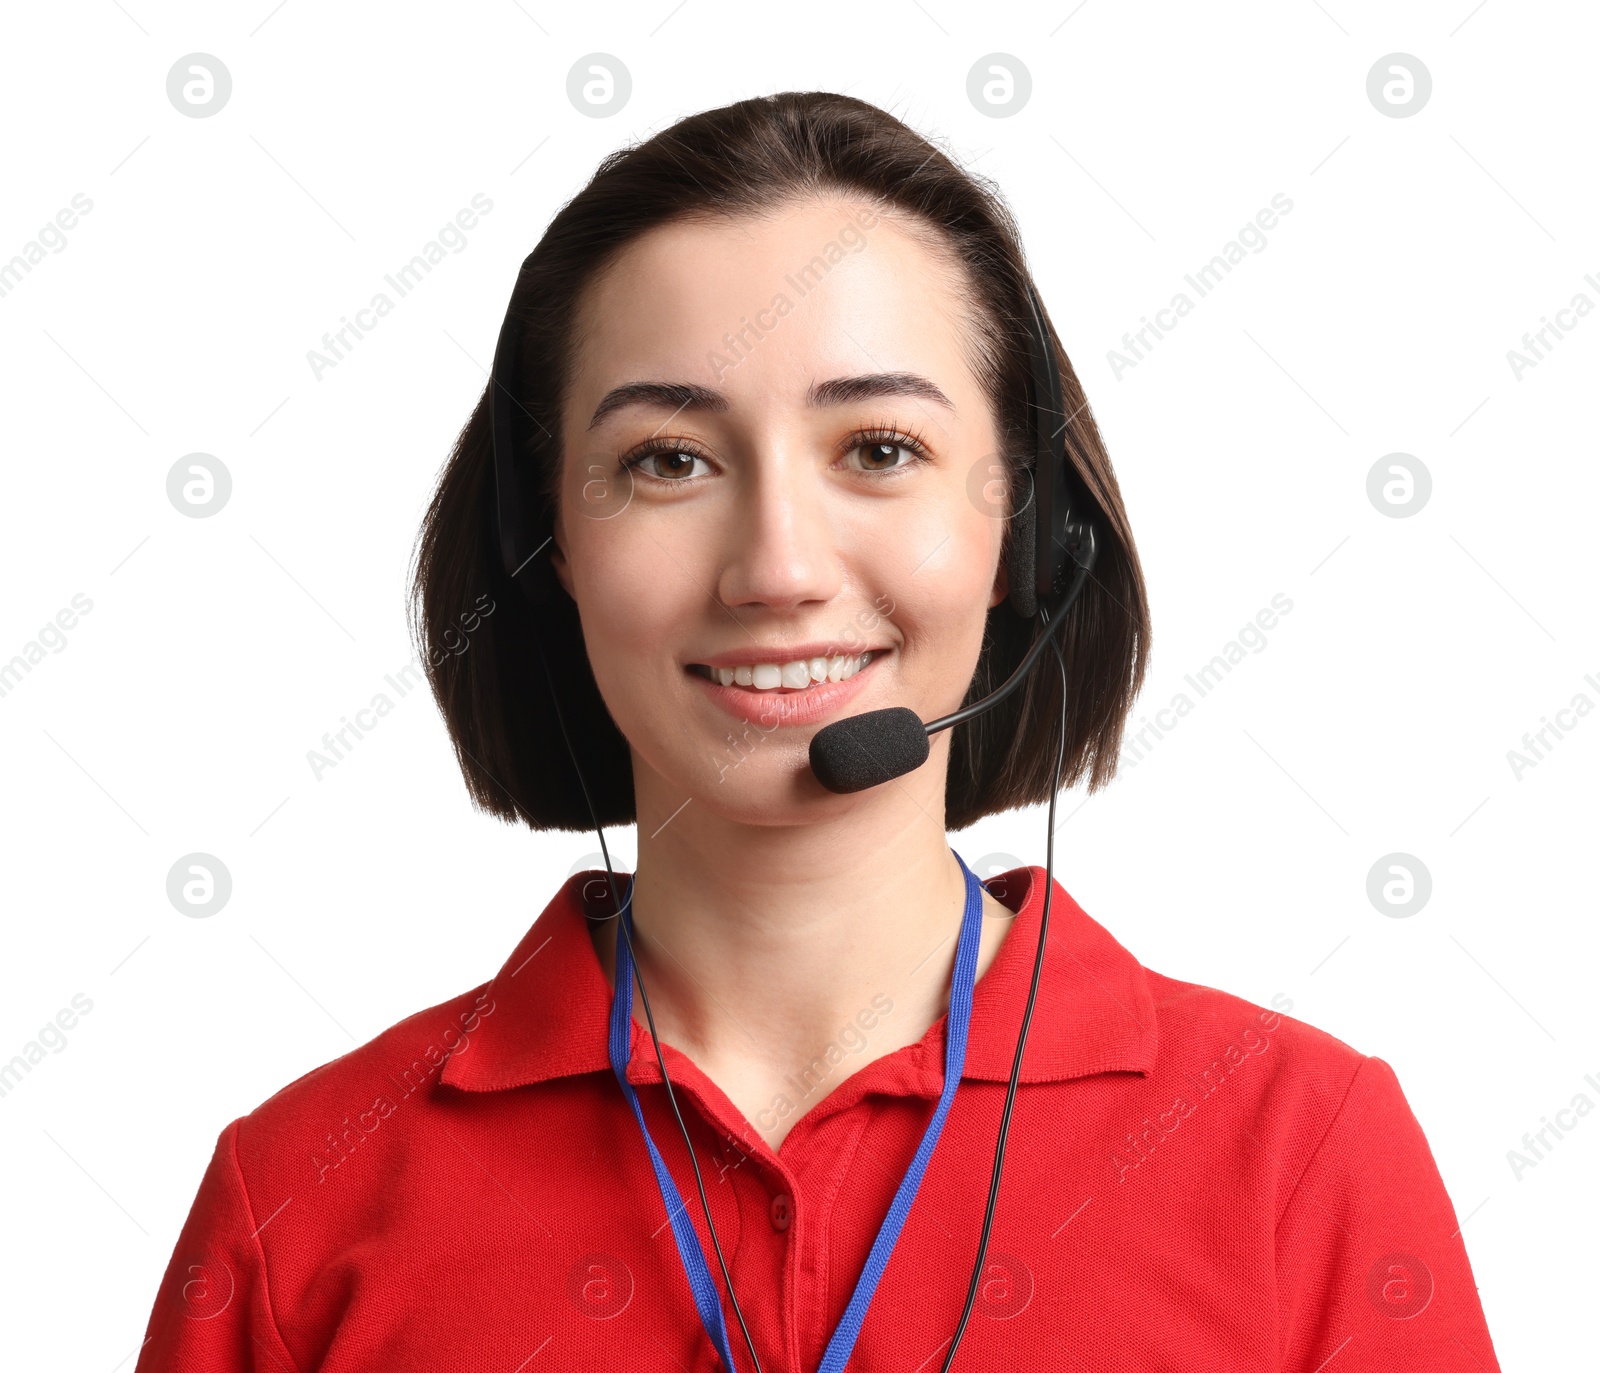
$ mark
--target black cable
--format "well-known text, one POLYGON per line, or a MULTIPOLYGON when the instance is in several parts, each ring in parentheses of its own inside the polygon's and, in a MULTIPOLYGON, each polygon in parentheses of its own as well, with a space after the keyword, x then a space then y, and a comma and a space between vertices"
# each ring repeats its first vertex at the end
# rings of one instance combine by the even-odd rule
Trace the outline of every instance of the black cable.
MULTIPOLYGON (((986 712, 1011 695, 1029 675, 1051 636, 1041 632, 1003 684, 994 691, 950 714, 927 723, 925 727, 929 736, 986 712)), ((1078 564, 1070 585, 1051 612, 1041 606, 1039 612, 1047 626, 1053 620, 1062 620, 1085 585, 1094 560, 1091 535, 1088 560, 1078 564)))
MULTIPOLYGON (((1046 643, 1055 654, 1061 678, 1061 714, 1054 779, 1048 805, 1046 884, 1039 937, 1029 991, 1008 1084, 996 1146, 990 1186, 977 1253, 962 1314, 940 1373, 948 1373, 971 1316, 981 1276, 996 1208, 1008 1135, 1020 1076, 1020 1069, 1040 982, 1053 895, 1053 863, 1056 804, 1065 752, 1067 683, 1065 664, 1048 609, 1038 611, 1045 626, 1028 656, 1029 665, 1046 643)), ((749 1330, 738 1303, 717 1232, 710 1216, 709 1204, 697 1158, 669 1076, 628 924, 622 917, 622 903, 603 832, 562 716, 552 674, 540 643, 534 640, 550 692, 557 721, 599 840, 619 930, 627 944, 663 1083, 690 1159, 706 1224, 732 1305, 756 1373, 763 1373, 749 1330)), ((1064 609, 1082 584, 1087 569, 1083 567, 1060 608, 1064 609)))
POLYGON ((996 1208, 1002 1173, 1005 1149, 1019 1080, 1025 1045, 1032 1019, 1046 945, 1053 891, 1053 859, 1056 805, 1064 757, 1066 729, 1067 678, 1064 660, 1057 638, 1058 626, 1050 626, 1049 611, 1040 609, 1045 625, 1040 637, 1048 641, 1057 658, 1061 677, 1061 720, 1053 785, 1049 800, 1045 892, 1038 943, 1028 997, 1017 1042, 999 1129, 989 1192, 975 1261, 963 1310, 940 1373, 948 1373, 968 1324, 978 1290, 996 1208))
POLYGON ((622 917, 622 905, 605 838, 562 716, 553 678, 541 645, 535 636, 534 641, 546 678, 559 727, 599 840, 619 929, 627 944, 663 1083, 692 1165, 703 1213, 728 1293, 756 1373, 763 1373, 751 1335, 738 1303, 717 1233, 710 1215, 709 1204, 697 1158, 669 1076, 627 920, 622 917))

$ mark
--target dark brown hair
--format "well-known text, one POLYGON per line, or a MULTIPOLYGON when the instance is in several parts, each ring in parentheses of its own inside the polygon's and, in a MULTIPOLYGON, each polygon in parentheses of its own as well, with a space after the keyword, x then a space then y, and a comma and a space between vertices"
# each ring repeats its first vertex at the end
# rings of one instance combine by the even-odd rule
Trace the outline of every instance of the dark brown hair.
MULTIPOLYGON (((956 270, 974 330, 967 347, 994 410, 1014 501, 1026 490, 1028 272, 1017 228, 997 190, 887 112, 858 99, 826 92, 791 92, 751 99, 688 117, 639 145, 607 155, 586 187, 555 215, 518 281, 509 311, 521 326, 515 401, 532 422, 528 454, 553 500, 562 452, 560 414, 570 380, 574 316, 583 291, 626 246, 653 228, 689 217, 759 216, 796 197, 841 194, 867 199, 940 245, 956 270)), ((544 648, 566 725, 601 823, 614 826, 635 821, 631 758, 590 671, 575 603, 559 588, 540 605, 525 600, 503 569, 496 530, 489 394, 487 387, 445 465, 419 534, 411 588, 411 627, 472 799, 482 810, 541 829, 588 830, 592 820, 558 724, 535 641, 544 648)), ((1149 649, 1148 609, 1142 574, 1112 466, 1072 366, 1050 326, 1067 415, 1066 450, 1077 483, 1094 503, 1099 549, 1094 575, 1068 616, 1063 642, 1069 676, 1064 782, 1103 786, 1115 772, 1122 727, 1143 677, 1149 649)), ((953 730, 946 794, 946 826, 958 831, 988 814, 1049 799, 1060 705, 1059 673, 1047 659, 1002 706, 953 730)), ((1030 643, 1034 627, 1003 601, 991 610, 968 701, 1003 681, 1030 643)))

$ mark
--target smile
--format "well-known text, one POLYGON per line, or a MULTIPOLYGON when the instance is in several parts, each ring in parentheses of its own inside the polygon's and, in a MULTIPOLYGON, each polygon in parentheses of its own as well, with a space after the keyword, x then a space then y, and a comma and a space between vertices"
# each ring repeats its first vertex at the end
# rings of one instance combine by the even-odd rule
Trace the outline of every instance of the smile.
POLYGON ((868 651, 858 654, 817 656, 778 663, 770 662, 715 667, 703 664, 691 664, 689 670, 721 686, 736 686, 761 691, 802 691, 824 682, 836 683, 850 679, 872 660, 873 654, 868 651))

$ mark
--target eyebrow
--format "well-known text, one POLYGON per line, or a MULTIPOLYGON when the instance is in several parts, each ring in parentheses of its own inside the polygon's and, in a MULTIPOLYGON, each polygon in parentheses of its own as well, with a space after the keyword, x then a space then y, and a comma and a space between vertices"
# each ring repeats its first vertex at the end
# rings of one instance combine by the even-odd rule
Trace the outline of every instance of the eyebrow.
MULTIPOLYGON (((955 412, 955 406, 934 382, 915 373, 891 372, 839 378, 813 384, 808 390, 806 402, 810 408, 825 408, 883 396, 906 396, 931 401, 955 412)), ((632 405, 668 406, 676 412, 687 409, 722 414, 732 407, 721 391, 691 383, 665 382, 632 382, 611 389, 600 401, 587 427, 592 430, 611 414, 632 405)))

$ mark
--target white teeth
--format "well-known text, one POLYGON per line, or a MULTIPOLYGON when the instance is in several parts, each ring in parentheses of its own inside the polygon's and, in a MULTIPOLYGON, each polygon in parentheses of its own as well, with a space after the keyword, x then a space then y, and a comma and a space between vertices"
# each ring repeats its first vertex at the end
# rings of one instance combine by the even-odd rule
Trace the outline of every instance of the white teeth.
POLYGON ((855 655, 834 655, 792 660, 780 664, 768 663, 710 668, 709 673, 712 680, 724 686, 736 685, 765 691, 780 689, 799 690, 823 681, 840 682, 853 676, 873 659, 871 651, 855 655))

